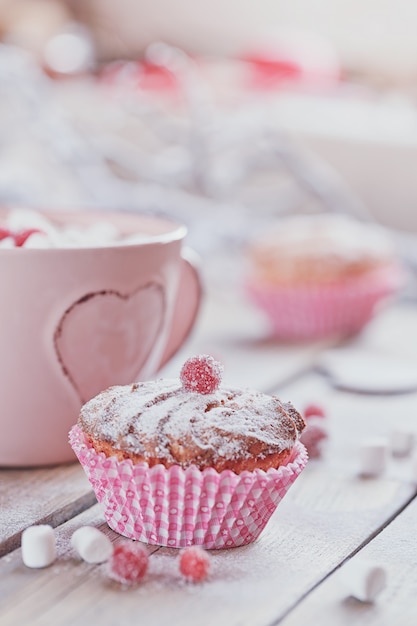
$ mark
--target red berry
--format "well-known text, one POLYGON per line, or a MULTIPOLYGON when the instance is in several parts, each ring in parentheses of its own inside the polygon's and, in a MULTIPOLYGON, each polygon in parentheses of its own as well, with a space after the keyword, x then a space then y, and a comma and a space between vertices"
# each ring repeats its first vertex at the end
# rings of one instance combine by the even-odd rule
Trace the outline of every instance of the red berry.
POLYGON ((17 247, 22 247, 26 241, 32 234, 36 233, 40 233, 44 232, 39 229, 35 228, 31 228, 19 232, 14 234, 15 243, 17 247))
POLYGON ((0 227, 0 241, 8 237, 12 236, 12 234, 10 230, 8 228, 0 227))
POLYGON ((188 580, 195 582, 201 582, 207 578, 210 568, 210 558, 206 551, 201 548, 196 546, 192 546, 184 549, 180 553, 180 563, 179 565, 181 574, 188 580))
POLYGON ((322 451, 321 449, 323 440, 328 439, 328 434, 326 430, 319 424, 315 423, 309 423, 306 428, 301 435, 300 440, 305 446, 307 450, 308 454, 310 458, 317 458, 321 456, 322 451))
POLYGON ((121 582, 127 582, 132 583, 141 580, 144 576, 147 570, 149 558, 146 549, 139 543, 125 541, 115 547, 109 563, 111 576, 121 582))
POLYGON ((212 357, 208 355, 198 355, 187 360, 184 364, 181 370, 180 377, 183 386, 185 390, 205 394, 213 393, 217 388, 221 381, 223 370, 223 366, 212 357))
POLYGON ((305 407, 304 412, 304 418, 307 419, 310 417, 323 417, 323 419, 326 415, 325 411, 321 406, 313 404, 310 404, 305 407))

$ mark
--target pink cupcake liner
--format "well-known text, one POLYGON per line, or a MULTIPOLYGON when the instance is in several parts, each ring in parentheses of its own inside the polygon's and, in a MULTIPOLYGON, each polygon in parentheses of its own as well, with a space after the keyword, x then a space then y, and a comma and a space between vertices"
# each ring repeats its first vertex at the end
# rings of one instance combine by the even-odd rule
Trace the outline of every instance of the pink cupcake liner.
POLYGON ((271 286, 248 280, 246 287, 248 295, 256 305, 265 311, 269 318, 274 336, 281 339, 293 340, 316 339, 334 335, 349 335, 357 333, 372 319, 381 304, 404 284, 404 273, 397 265, 374 272, 365 278, 355 279, 342 283, 323 286, 271 286))
POLYGON ((287 464, 277 469, 245 471, 238 475, 228 469, 219 473, 210 468, 201 471, 194 466, 184 469, 177 465, 168 469, 160 464, 151 468, 145 463, 134 464, 129 460, 118 461, 116 457, 107 457, 102 453, 97 453, 79 427, 75 426, 70 430, 69 441, 94 489, 97 498, 103 507, 107 523, 116 532, 124 536, 150 544, 178 548, 195 545, 210 549, 237 547, 253 542, 259 535, 289 488, 306 465, 308 457, 304 446, 297 442, 287 464))

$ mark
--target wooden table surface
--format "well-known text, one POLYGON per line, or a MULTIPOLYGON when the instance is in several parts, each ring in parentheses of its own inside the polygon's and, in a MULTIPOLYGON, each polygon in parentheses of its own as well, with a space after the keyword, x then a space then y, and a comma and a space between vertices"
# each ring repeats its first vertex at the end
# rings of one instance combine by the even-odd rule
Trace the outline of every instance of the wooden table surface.
MULTIPOLYGON (((125 589, 109 579, 105 565, 90 565, 80 560, 70 546, 70 538, 75 529, 86 524, 99 527, 116 543, 122 539, 108 528, 81 467, 76 462, 58 467, 30 469, 4 469, 0 471, 0 626, 31 625, 163 625, 270 626, 281 623, 286 626, 354 624, 397 625, 417 623, 417 542, 414 537, 417 526, 416 482, 417 472, 413 458, 390 458, 386 472, 378 478, 362 479, 358 472, 358 447, 361 440, 374 435, 388 436, 393 428, 399 427, 417 431, 417 392, 367 394, 337 389, 317 366, 324 352, 335 347, 332 342, 284 347, 267 339, 262 316, 224 290, 208 292, 196 330, 186 346, 161 374, 176 375, 183 360, 191 354, 209 352, 225 363, 225 382, 277 393, 284 400, 291 400, 300 410, 309 402, 320 403, 327 411, 328 440, 321 458, 310 461, 256 542, 245 547, 211 552, 212 570, 208 580, 197 585, 184 582, 178 572, 177 550, 151 547, 150 568, 142 584, 125 589), (340 568, 348 559, 370 558, 387 568, 387 586, 374 603, 362 603, 352 598, 340 582, 340 568), (27 526, 47 522, 55 528, 59 558, 49 567, 37 570, 26 568, 21 560, 20 535, 27 526)), ((380 314, 361 336, 336 348, 343 354, 355 348, 394 359, 414 360, 417 341, 417 306, 398 303, 380 314)))

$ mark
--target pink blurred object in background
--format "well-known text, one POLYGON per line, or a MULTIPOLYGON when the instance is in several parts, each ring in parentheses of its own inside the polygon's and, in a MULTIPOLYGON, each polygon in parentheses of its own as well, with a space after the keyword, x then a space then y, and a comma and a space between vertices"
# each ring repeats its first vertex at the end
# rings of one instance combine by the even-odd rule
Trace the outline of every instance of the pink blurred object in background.
POLYGON ((305 86, 322 89, 336 84, 340 81, 342 73, 340 62, 336 50, 329 42, 315 34, 309 32, 286 30, 269 39, 269 44, 267 39, 244 55, 241 58, 249 64, 248 81, 247 85, 249 89, 273 90, 285 87, 305 86))

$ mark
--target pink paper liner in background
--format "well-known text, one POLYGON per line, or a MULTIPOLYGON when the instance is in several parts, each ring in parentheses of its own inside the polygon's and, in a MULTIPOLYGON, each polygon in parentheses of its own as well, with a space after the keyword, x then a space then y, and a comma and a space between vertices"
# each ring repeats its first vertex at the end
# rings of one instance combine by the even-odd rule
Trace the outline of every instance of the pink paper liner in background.
POLYGON ((208 549, 216 549, 241 546, 253 542, 259 535, 289 488, 306 465, 308 457, 304 446, 298 441, 287 464, 277 469, 248 471, 236 474, 228 469, 220 473, 210 468, 201 471, 194 466, 184 469, 176 465, 168 469, 161 465, 150 468, 146 463, 134 464, 129 460, 118 461, 116 457, 107 457, 102 453, 97 453, 79 427, 74 425, 69 434, 70 443, 90 481, 98 500, 104 508, 104 515, 109 526, 116 532, 124 536, 150 544, 178 548, 194 545, 198 545, 208 549))
POLYGON ((318 286, 279 286, 262 284, 249 280, 246 285, 248 296, 259 308, 263 309, 269 318, 274 336, 279 339, 292 340, 318 339, 334 335, 351 335, 360 331, 372 318, 376 313, 380 304, 404 285, 405 277, 403 270, 398 265, 376 271, 368 276, 337 284, 318 286))

